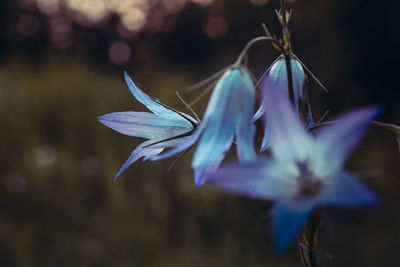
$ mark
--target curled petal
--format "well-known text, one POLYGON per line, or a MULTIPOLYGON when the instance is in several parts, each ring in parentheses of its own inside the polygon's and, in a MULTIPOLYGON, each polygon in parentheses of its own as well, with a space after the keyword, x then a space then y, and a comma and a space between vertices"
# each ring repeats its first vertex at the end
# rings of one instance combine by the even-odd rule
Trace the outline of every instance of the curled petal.
POLYGON ((116 131, 126 135, 151 139, 156 138, 166 138, 182 134, 191 130, 193 126, 188 121, 182 120, 171 120, 160 117, 152 113, 146 112, 117 112, 104 115, 97 118, 100 122, 116 131))

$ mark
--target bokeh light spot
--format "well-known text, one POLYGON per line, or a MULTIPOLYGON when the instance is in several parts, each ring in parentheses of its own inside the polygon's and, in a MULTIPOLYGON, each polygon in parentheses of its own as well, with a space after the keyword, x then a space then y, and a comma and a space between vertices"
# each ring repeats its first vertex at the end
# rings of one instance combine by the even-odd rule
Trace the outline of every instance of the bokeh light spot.
POLYGON ((128 8, 130 9, 126 12, 122 14, 122 23, 124 27, 130 31, 136 31, 140 29, 144 23, 146 18, 146 15, 144 11, 138 8, 128 8))
POLYGON ((228 24, 225 19, 215 16, 216 17, 211 17, 205 20, 203 24, 203 33, 212 39, 218 40, 223 39, 226 35, 228 31, 228 24))
POLYGON ((35 156, 36 162, 39 167, 48 167, 52 165, 56 162, 57 158, 57 154, 53 147, 49 145, 39 145, 35 150, 35 156))
POLYGON ((37 2, 38 7, 41 12, 45 14, 51 14, 55 13, 59 10, 60 4, 59 0, 36 0, 37 2))
POLYGON ((111 62, 117 65, 123 65, 129 62, 132 53, 130 48, 128 44, 126 42, 120 41, 115 41, 110 45, 109 50, 109 57, 111 61, 111 62))
POLYGON ((199 5, 203 6, 207 6, 213 3, 215 1, 213 0, 191 0, 191 2, 193 2, 199 5))
POLYGON ((38 33, 40 26, 38 19, 33 15, 29 14, 25 14, 20 16, 17 21, 17 29, 20 34, 24 36, 29 37, 36 35, 38 33))

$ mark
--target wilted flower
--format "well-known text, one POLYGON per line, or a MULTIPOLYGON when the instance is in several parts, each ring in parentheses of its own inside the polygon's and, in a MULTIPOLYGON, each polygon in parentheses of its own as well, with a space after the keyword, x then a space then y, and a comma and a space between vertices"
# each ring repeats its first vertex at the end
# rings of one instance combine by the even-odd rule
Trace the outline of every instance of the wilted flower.
MULTIPOLYGON (((304 119, 306 122, 308 128, 314 126, 314 122, 312 117, 311 110, 306 93, 304 89, 305 79, 305 73, 303 68, 300 62, 296 58, 291 58, 291 66, 293 82, 293 90, 294 104, 295 110, 299 117, 304 119)), ((282 91, 285 96, 289 99, 289 89, 285 58, 281 55, 263 75, 263 80, 269 80, 282 91)), ((269 140, 268 125, 268 121, 265 121, 264 136, 262 143, 261 150, 262 151, 266 150, 270 145, 269 140)), ((255 121, 265 113, 265 105, 264 100, 254 117, 255 121)))
POLYGON ((135 85, 125 71, 125 80, 133 96, 141 103, 147 107, 152 112, 118 112, 107 114, 98 118, 101 123, 123 134, 131 136, 149 139, 141 144, 133 151, 128 159, 123 165, 117 174, 115 180, 130 165, 137 160, 143 157, 143 160, 151 159, 163 151, 164 149, 178 146, 188 139, 197 127, 199 122, 190 116, 181 112, 169 108, 159 102, 152 99, 135 85))
POLYGON ((336 119, 337 123, 321 128, 315 137, 307 132, 289 102, 268 78, 265 90, 265 104, 271 144, 272 159, 264 159, 251 164, 233 165, 220 169, 209 177, 210 183, 226 191, 246 196, 276 201, 271 213, 272 219, 271 223, 273 235, 277 248, 284 249, 292 242, 296 235, 302 228, 313 210, 320 205, 349 207, 364 206, 375 206, 378 202, 378 197, 352 174, 342 169, 344 163, 352 150, 360 140, 369 124, 369 120, 377 114, 377 108, 371 107, 355 110, 336 119))
POLYGON ((253 83, 246 68, 240 65, 229 68, 218 81, 212 94, 206 110, 203 121, 194 134, 188 137, 184 144, 163 154, 155 159, 165 158, 185 150, 190 147, 199 139, 199 142, 192 161, 192 166, 195 171, 195 180, 196 186, 202 185, 205 181, 207 177, 205 171, 215 170, 222 160, 236 136, 236 146, 238 157, 240 162, 245 162, 254 161, 256 157, 253 144, 254 140, 255 127, 252 121, 254 111, 255 99, 255 93, 253 83))

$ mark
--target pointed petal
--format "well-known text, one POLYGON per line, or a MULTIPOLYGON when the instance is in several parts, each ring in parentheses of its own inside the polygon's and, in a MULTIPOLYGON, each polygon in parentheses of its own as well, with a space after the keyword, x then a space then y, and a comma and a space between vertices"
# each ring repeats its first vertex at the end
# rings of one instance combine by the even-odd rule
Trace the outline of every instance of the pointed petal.
POLYGON ((147 146, 153 142, 153 140, 149 140, 142 143, 135 149, 133 151, 128 159, 123 165, 118 172, 115 178, 116 181, 123 171, 124 171, 133 163, 142 157, 147 157, 156 155, 162 152, 163 148, 161 147, 145 147, 147 146))
POLYGON ((162 140, 156 139, 148 140, 142 143, 137 147, 133 151, 127 161, 123 165, 116 175, 115 180, 119 177, 121 173, 127 169, 130 165, 139 159, 143 157, 143 161, 150 159, 151 160, 157 160, 156 156, 160 153, 166 148, 173 147, 177 146, 186 141, 189 137, 182 137, 180 138, 174 139, 158 143, 157 142, 162 140))
MULTIPOLYGON (((260 151, 262 152, 266 150, 270 147, 270 140, 269 133, 268 124, 266 120, 263 120, 264 132, 263 141, 262 139, 261 149, 260 151)), ((260 118, 264 116, 266 111, 265 108, 265 101, 262 101, 260 106, 253 118, 253 122, 257 121, 260 118)))
POLYGON ((166 138, 182 134, 191 130, 192 126, 189 122, 182 120, 171 120, 160 117, 152 113, 146 112, 116 112, 97 117, 100 122, 116 131, 126 135, 151 139, 156 138, 166 138))
POLYGON ((152 161, 165 159, 169 157, 173 156, 179 153, 183 152, 189 148, 194 145, 194 144, 198 139, 202 131, 203 127, 202 123, 191 135, 181 139, 182 141, 174 148, 162 154, 155 157, 151 158, 152 161))
POLYGON ((266 110, 266 114, 265 118, 268 126, 270 136, 272 153, 275 158, 282 160, 288 160, 294 158, 300 160, 307 157, 312 139, 305 130, 299 118, 294 111, 292 106, 284 95, 277 88, 275 84, 270 79, 264 79, 263 86, 264 98, 266 110))
POLYGON ((316 142, 318 148, 327 160, 324 162, 329 162, 329 166, 320 166, 323 167, 333 169, 340 168, 346 160, 351 152, 359 142, 370 124, 370 120, 378 114, 378 108, 374 107, 368 107, 349 112, 339 117, 334 121, 338 122, 327 126, 318 131, 316 142))
POLYGON ((264 135, 262 140, 261 151, 262 152, 270 148, 271 144, 270 140, 270 136, 268 126, 268 121, 266 120, 264 120, 264 135))
POLYGON ((283 203, 278 202, 274 206, 271 211, 271 225, 273 237, 275 245, 278 250, 283 250, 287 248, 294 240, 306 223, 313 210, 313 206, 309 205, 294 206, 287 203, 283 203))
MULTIPOLYGON (((151 111, 161 117, 174 120, 180 120, 187 121, 175 112, 171 110, 166 108, 162 105, 152 99, 139 88, 138 88, 129 76, 125 70, 124 74, 126 82, 130 90, 133 95, 138 101, 144 105, 151 111)), ((184 114, 189 117, 194 121, 195 121, 193 118, 188 115, 184 114)))
POLYGON ((218 168, 225 157, 227 151, 225 151, 218 159, 206 167, 202 169, 199 169, 194 171, 194 178, 195 186, 198 187, 202 186, 208 179, 210 174, 214 173, 218 168))
POLYGON ((220 155, 230 147, 237 127, 245 115, 241 114, 243 106, 248 105, 247 109, 252 109, 250 117, 254 111, 254 88, 251 79, 246 70, 242 67, 237 67, 229 70, 222 76, 216 85, 213 92, 206 110, 203 121, 204 127, 204 131, 201 137, 193 158, 192 166, 195 170, 203 168, 215 161, 220 155))
POLYGON ((347 207, 362 207, 371 206, 373 207, 378 205, 380 201, 378 196, 370 189, 360 181, 353 174, 346 172, 342 172, 335 177, 327 184, 325 189, 321 193, 321 199, 320 201, 322 205, 336 206, 347 207))
POLYGON ((286 198, 291 196, 295 193, 296 187, 296 181, 287 177, 282 175, 281 168, 277 168, 272 161, 260 160, 256 162, 244 164, 234 164, 223 167, 217 171, 210 174, 207 182, 227 192, 244 196, 258 198, 266 200, 286 198))
POLYGON ((253 117, 253 122, 257 121, 259 119, 264 115, 265 111, 265 103, 266 102, 262 101, 259 107, 253 117))

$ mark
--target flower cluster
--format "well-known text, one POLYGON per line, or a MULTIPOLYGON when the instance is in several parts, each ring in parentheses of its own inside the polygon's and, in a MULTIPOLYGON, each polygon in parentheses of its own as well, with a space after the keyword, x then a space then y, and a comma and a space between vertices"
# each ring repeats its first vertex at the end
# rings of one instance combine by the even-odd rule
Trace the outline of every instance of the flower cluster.
MULTIPOLYGON (((254 42, 248 44, 235 63, 226 69, 217 82, 214 88, 202 120, 171 108, 159 101, 151 98, 135 85, 126 72, 125 80, 133 96, 151 112, 118 112, 105 115, 98 118, 101 123, 123 134, 147 139, 135 149, 116 175, 116 179, 130 165, 139 159, 148 160, 161 160, 184 152, 197 144, 191 164, 194 174, 195 187, 208 183, 227 192, 276 202, 271 211, 271 226, 275 244, 278 249, 285 249, 290 245, 303 227, 314 210, 320 206, 336 206, 349 207, 376 206, 379 202, 377 195, 362 183, 351 173, 342 168, 350 154, 360 141, 378 111, 377 107, 366 107, 346 113, 325 126, 315 123, 304 86, 306 79, 306 71, 313 76, 291 51, 290 45, 286 45, 290 36, 284 36, 284 46, 267 32, 267 37, 260 37, 255 41, 264 40, 270 41, 282 54, 265 72, 260 79, 260 92, 256 94, 256 86, 253 82, 249 71, 243 61, 243 56, 254 42), (257 154, 254 142, 256 130, 255 121, 262 118, 264 137, 260 148, 261 152, 267 150, 271 152, 269 157, 257 154), (239 163, 229 164, 219 167, 233 143, 236 148, 239 163), (257 95, 261 97, 261 106, 256 111, 255 106, 257 95)), ((287 22, 280 13, 280 19, 284 32, 288 35, 287 22)))

